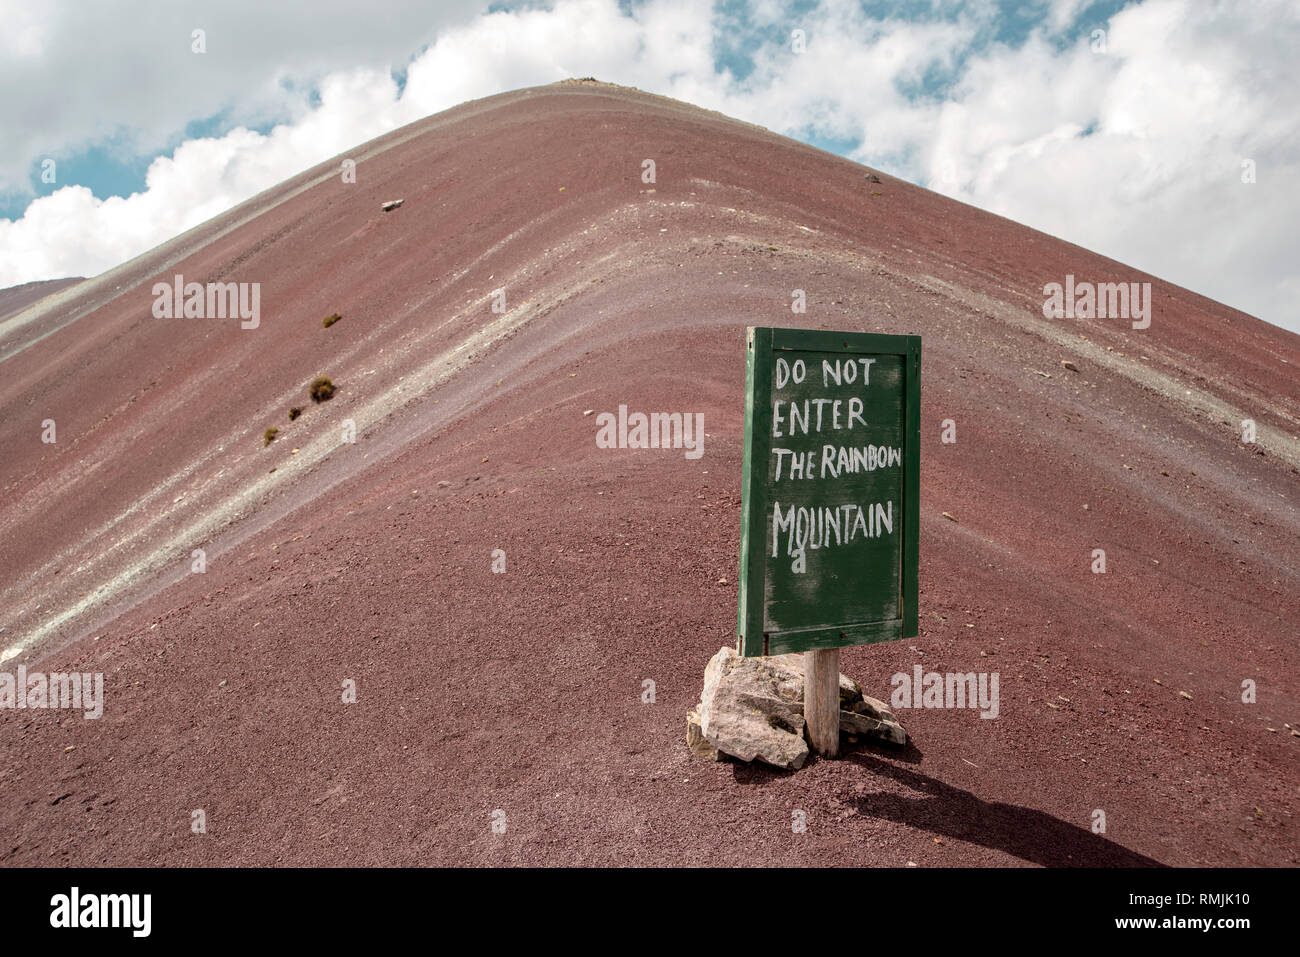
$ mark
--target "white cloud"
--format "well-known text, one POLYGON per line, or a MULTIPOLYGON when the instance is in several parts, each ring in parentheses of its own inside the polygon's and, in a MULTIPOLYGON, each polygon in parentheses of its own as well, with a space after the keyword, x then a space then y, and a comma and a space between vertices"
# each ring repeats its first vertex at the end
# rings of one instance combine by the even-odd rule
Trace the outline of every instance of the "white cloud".
POLYGON ((385 72, 355 71, 330 75, 321 85, 321 105, 296 123, 277 126, 267 136, 240 127, 219 138, 194 139, 184 143, 170 156, 159 157, 149 166, 145 189, 128 197, 95 198, 84 186, 65 187, 33 202, 18 222, 0 220, 0 287, 39 278, 72 275, 93 275, 131 258, 307 168, 399 125, 395 84, 385 72))
POLYGON ((5 148, 0 154, 0 192, 26 191, 29 166, 37 157, 65 154, 109 138, 120 139, 123 150, 152 154, 175 144, 188 123, 226 112, 237 122, 285 121, 299 115, 304 99, 301 87, 337 70, 365 67, 385 72, 390 64, 401 64, 442 29, 465 21, 486 7, 488 0, 369 0, 363 3, 322 3, 317 0, 224 0, 220 4, 195 0, 116 0, 112 3, 0 0, 0 122, 5 148), (207 53, 193 54, 191 35, 196 28, 205 30, 207 53), (279 81, 291 76, 300 88, 285 88, 279 81))
MULTIPOLYGON (((929 22, 866 18, 851 0, 828 0, 796 16, 769 0, 750 9, 750 22, 779 39, 752 50, 753 70, 741 79, 714 65, 718 45, 738 40, 736 16, 683 0, 652 0, 624 11, 612 0, 558 0, 554 7, 464 17, 465 3, 434 32, 407 3, 394 4, 407 46, 429 44, 410 64, 402 97, 387 72, 406 61, 393 36, 343 17, 314 22, 308 34, 254 42, 246 36, 247 3, 209 30, 210 52, 239 41, 240 54, 199 84, 189 72, 198 58, 169 51, 142 79, 129 80, 119 62, 142 51, 107 49, 97 62, 119 63, 119 70, 85 106, 61 113, 46 90, 32 111, 0 103, 0 123, 21 115, 12 168, 28 169, 42 135, 89 143, 106 130, 131 129, 137 144, 164 140, 185 122, 227 108, 235 115, 284 118, 266 137, 239 128, 220 138, 189 141, 151 166, 145 192, 100 202, 75 186, 35 201, 17 223, 0 220, 0 285, 109 268, 300 170, 406 122, 476 97, 578 75, 591 75, 687 100, 788 134, 857 143, 852 156, 1082 245, 1286 326, 1300 330, 1292 238, 1300 209, 1300 148, 1294 105, 1299 99, 1300 4, 1199 3, 1195 0, 1147 0, 1111 18, 1105 53, 1092 52, 1088 32, 1094 25, 1086 0, 1053 0, 1040 29, 1018 48, 971 44, 994 23, 995 7, 985 2, 929 22), (931 69, 961 72, 944 99, 907 96, 931 69), (807 53, 792 53, 788 33, 797 26, 808 34, 807 53), (1241 160, 1257 162, 1258 183, 1241 183, 1241 160), (186 98, 172 96, 167 72, 185 77, 186 98), (319 85, 320 104, 309 107, 301 91, 319 85), (125 99, 134 101, 101 119, 95 111, 125 99), (360 29, 354 52, 344 41, 360 29), (41 122, 41 108, 59 121, 41 122)), ((0 82, 60 63, 70 71, 83 44, 67 41, 68 8, 56 4, 46 19, 25 14, 0 46, 0 82)), ((107 46, 132 32, 101 19, 90 25, 107 46)), ((167 37, 195 18, 191 11, 163 25, 167 37)))
POLYGON ((1293 104, 1300 101, 1300 75, 1293 53, 1300 41, 1300 21, 1295 8, 1274 7, 1270 19, 1256 5, 1224 4, 1217 10, 1190 0, 1151 0, 1118 13, 1110 23, 1105 54, 1093 53, 1085 37, 1061 54, 1039 40, 1015 50, 992 50, 971 68, 943 116, 932 144, 927 174, 937 188, 1300 332, 1300 312, 1294 306, 1297 276, 1291 237, 1300 214, 1300 151, 1293 104), (1242 160, 1257 162, 1258 183, 1242 183, 1242 160), (957 169, 956 182, 944 182, 940 172, 946 164, 957 169))

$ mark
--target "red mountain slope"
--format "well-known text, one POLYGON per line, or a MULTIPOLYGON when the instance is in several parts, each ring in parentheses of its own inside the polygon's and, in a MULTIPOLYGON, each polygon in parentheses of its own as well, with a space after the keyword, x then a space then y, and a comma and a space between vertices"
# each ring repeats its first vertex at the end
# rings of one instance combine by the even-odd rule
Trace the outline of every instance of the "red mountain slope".
POLYGON ((412 863, 1257 864, 1300 864, 1300 691, 1296 623, 1300 618, 1300 337, 1071 245, 862 167, 721 115, 623 88, 577 81, 469 102, 355 149, 356 183, 342 182, 339 157, 0 327, 0 622, 7 669, 104 672, 104 717, 49 710, 0 710, 0 861, 13 864, 412 863), (914 742, 905 753, 865 746, 791 774, 689 759, 683 729, 709 655, 734 638, 745 325, 799 325, 924 336, 920 638, 844 652, 844 669, 882 698, 895 671, 998 671, 1002 698, 997 721, 970 711, 900 711, 914 742), (704 413, 705 455, 597 449, 593 414, 618 408, 704 413), (1153 321, 1044 319, 1042 287, 1066 278, 1153 283, 1153 321), (155 318, 152 286, 174 278, 260 284, 260 321, 155 318), (340 391, 315 406, 307 383, 324 373, 340 391), (1108 573, 1091 574, 1092 549, 1106 549, 1108 573), (807 315, 791 314, 793 289, 806 290, 807 315), (957 444, 939 442, 943 420, 956 421, 957 444), (808 832, 791 833, 792 810, 807 812, 808 832), (1094 809, 1106 811, 1106 835, 1090 832, 1094 809), (192 550, 206 551, 206 573, 192 574, 192 550), (191 833, 193 810, 205 811, 207 834, 191 833), (507 553, 507 573, 491 573, 496 548, 507 553), (1244 680, 1257 683, 1257 703, 1242 703, 1244 680))

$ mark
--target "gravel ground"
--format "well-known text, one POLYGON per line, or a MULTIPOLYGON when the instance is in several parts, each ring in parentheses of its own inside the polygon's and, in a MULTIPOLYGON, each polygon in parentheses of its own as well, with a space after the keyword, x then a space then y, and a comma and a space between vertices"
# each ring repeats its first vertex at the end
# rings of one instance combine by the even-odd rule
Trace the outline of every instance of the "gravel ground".
POLYGON ((1300 338, 1076 247, 861 167, 725 117, 619 87, 572 82, 468 103, 356 149, 357 183, 342 184, 336 160, 0 326, 0 637, 7 669, 104 673, 103 718, 56 710, 0 710, 0 861, 6 864, 1131 865, 1294 865, 1300 862, 1299 511, 1300 338), (689 758, 683 728, 710 655, 734 640, 746 325, 792 325, 924 335, 920 637, 843 652, 843 669, 882 699, 899 670, 999 672, 1001 699, 996 721, 969 710, 900 710, 909 748, 862 745, 793 773, 689 758), (596 449, 594 413, 631 409, 704 413, 706 454, 596 449), (1043 284, 1077 279, 1153 283, 1153 324, 1042 318, 1043 284), (261 322, 153 319, 151 286, 178 273, 196 281, 261 282, 261 322), (331 402, 311 404, 306 383, 325 373, 340 387, 331 402), (1106 549, 1107 574, 1091 573, 1092 549, 1106 549), (793 289, 806 290, 808 313, 791 314, 793 289), (1257 443, 1241 442, 1242 418, 1257 422, 1257 443), (657 183, 641 182, 642 159, 655 158, 657 183), (940 443, 944 419, 956 421, 957 444, 940 443), (190 573, 194 548, 206 550, 206 573, 190 573), (47 418, 57 420, 57 443, 39 441, 47 418), (491 311, 495 289, 506 289, 506 314, 491 311))

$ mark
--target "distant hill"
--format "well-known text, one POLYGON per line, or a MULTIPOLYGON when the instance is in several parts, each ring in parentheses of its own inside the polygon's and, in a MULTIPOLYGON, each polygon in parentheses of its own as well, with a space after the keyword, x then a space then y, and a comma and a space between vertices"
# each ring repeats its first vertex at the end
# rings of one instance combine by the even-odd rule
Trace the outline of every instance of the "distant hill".
POLYGON ((71 287, 83 281, 82 277, 37 281, 26 283, 11 287, 0 289, 0 322, 21 311, 44 297, 71 287))

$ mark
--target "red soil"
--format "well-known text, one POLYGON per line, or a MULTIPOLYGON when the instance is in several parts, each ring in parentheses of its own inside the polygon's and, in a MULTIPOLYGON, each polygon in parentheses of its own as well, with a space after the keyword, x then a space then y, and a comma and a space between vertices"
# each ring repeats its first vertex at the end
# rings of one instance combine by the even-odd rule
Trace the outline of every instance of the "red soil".
POLYGON ((1300 856, 1300 672, 1300 514, 1297 510, 1300 338, 1087 251, 883 175, 720 115, 606 84, 569 83, 470 102, 356 149, 357 183, 341 183, 337 161, 308 172, 134 261, 0 326, 0 641, 15 668, 105 673, 104 717, 54 710, 0 711, 0 861, 9 864, 1045 864, 1296 865, 1300 856), (1002 712, 901 710, 913 742, 905 753, 865 745, 792 774, 689 758, 683 728, 709 656, 734 639, 745 325, 795 325, 924 335, 920 638, 844 651, 843 668, 882 698, 895 671, 999 671, 1002 712), (706 454, 596 449, 594 415, 624 403, 634 410, 703 412, 706 454), (194 281, 261 282, 261 324, 153 318, 151 285, 179 273, 194 281), (1042 286, 1077 279, 1153 282, 1153 324, 1042 318, 1042 286), (311 404, 306 385, 323 373, 340 388, 331 402, 311 404), (1090 573, 1092 548, 1106 549, 1108 574, 1090 573), (958 444, 940 444, 942 420, 957 421, 958 444), (207 573, 189 574, 193 548, 206 549, 207 573), (1258 443, 1242 444, 1241 419, 1258 422, 1258 443), (794 288, 807 290, 808 314, 790 312, 794 288), (510 312, 494 315, 489 294, 501 286, 510 312), (356 420, 357 444, 340 443, 343 419, 356 420), (656 159, 657 183, 641 183, 642 159, 656 159), (1093 809, 1106 811, 1106 836, 1090 833, 1093 809), (1258 682, 1258 704, 1241 703, 1245 678, 1258 682), (192 810, 206 811, 207 834, 191 834, 192 810), (57 421, 57 444, 40 442, 44 419, 57 421), (506 550, 507 573, 490 572, 494 548, 506 550), (356 680, 357 703, 340 701, 343 680, 356 680), (791 833, 793 810, 806 811, 807 833, 791 833), (656 681, 656 703, 640 702, 644 678, 656 681), (507 833, 492 833, 493 810, 506 812, 507 833))

